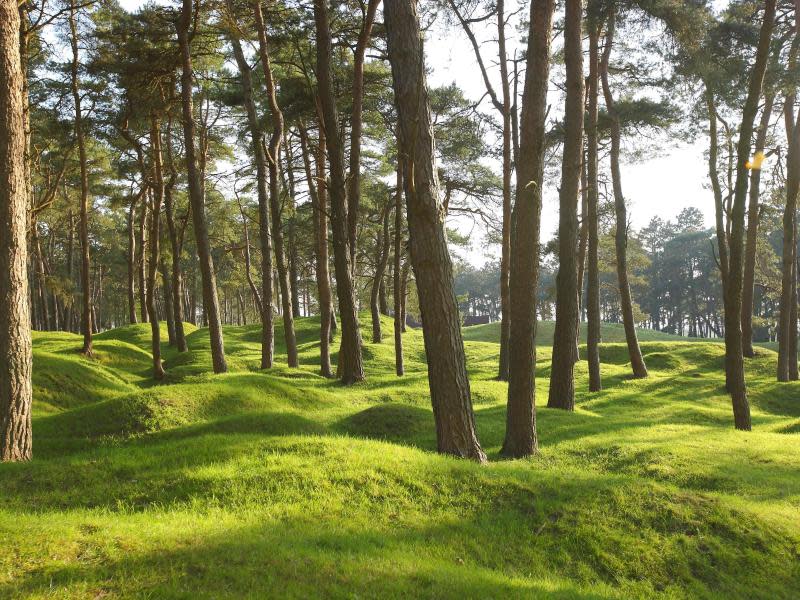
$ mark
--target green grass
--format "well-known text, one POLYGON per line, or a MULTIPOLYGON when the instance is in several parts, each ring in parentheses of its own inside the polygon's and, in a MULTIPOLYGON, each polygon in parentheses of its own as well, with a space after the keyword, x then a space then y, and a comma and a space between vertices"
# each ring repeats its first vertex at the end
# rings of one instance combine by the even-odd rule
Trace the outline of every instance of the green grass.
MULTIPOLYGON (((224 329, 230 374, 212 376, 206 330, 189 333, 190 352, 180 355, 165 346, 167 381, 159 386, 150 382, 149 326, 131 326, 97 335, 95 360, 81 358, 77 335, 46 333, 35 334, 34 462, 0 465, 0 597, 66 598, 419 597, 470 598, 547 597, 561 598, 702 597, 735 598, 793 598, 800 586, 800 383, 773 383, 776 354, 763 348, 747 363, 754 432, 734 432, 722 371, 723 349, 721 344, 640 337, 651 378, 631 381, 624 344, 605 343, 602 348, 604 392, 588 394, 586 362, 577 363, 577 409, 573 414, 544 408, 551 350, 543 346, 537 356, 539 457, 510 462, 497 457, 504 432, 506 385, 494 380, 498 349, 491 326, 467 328, 465 336, 478 431, 492 462, 483 466, 437 455, 420 331, 405 334, 407 377, 393 377, 393 343, 364 344, 368 381, 349 389, 318 376, 318 320, 297 320, 303 368, 259 372, 258 326, 224 329)), ((279 327, 276 338, 279 364, 285 362, 279 327)), ((617 341, 614 326, 604 329, 604 341, 617 341)))

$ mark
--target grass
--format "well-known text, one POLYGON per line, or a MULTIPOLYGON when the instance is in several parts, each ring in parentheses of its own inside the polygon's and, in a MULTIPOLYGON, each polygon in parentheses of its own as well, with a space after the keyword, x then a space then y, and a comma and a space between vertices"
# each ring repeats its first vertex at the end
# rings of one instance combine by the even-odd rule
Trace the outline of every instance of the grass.
MULTIPOLYGON (((538 359, 540 456, 527 460, 499 460, 505 420, 505 385, 494 380, 498 350, 488 326, 467 328, 465 336, 478 432, 492 462, 483 466, 437 455, 420 331, 405 334, 407 377, 393 377, 393 343, 364 344, 368 381, 349 389, 318 376, 317 320, 297 320, 302 367, 259 372, 258 326, 225 328, 229 374, 212 376, 206 330, 193 330, 188 337, 190 352, 180 355, 165 346, 167 381, 159 386, 150 382, 149 326, 131 326, 97 335, 95 359, 80 357, 78 336, 37 332, 34 341, 34 462, 0 465, 0 597, 62 598, 423 597, 462 598, 550 597, 557 598, 793 598, 800 583, 800 383, 774 383, 775 352, 762 348, 747 363, 754 432, 735 432, 722 373, 722 345, 641 337, 651 378, 631 381, 624 344, 606 343, 602 348, 604 392, 588 394, 586 362, 577 363, 577 411, 570 413, 543 408, 549 371, 550 348, 540 348, 538 359)), ((286 361, 278 328, 278 363, 286 361)))

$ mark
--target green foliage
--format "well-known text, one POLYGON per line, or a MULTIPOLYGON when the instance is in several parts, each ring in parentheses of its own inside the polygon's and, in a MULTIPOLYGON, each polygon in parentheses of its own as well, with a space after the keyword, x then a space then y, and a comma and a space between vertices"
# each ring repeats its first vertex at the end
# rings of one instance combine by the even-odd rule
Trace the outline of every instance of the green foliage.
MULTIPOLYGON (((800 491, 798 384, 773 383, 775 353, 763 349, 747 364, 755 431, 744 434, 733 429, 722 369, 722 344, 678 342, 675 336, 640 331, 651 378, 629 381, 625 344, 602 344, 604 392, 589 395, 585 360, 577 363, 577 411, 538 410, 541 456, 526 461, 497 460, 504 429, 506 386, 494 380, 498 352, 493 325, 464 330, 478 432, 492 462, 482 466, 437 455, 420 330, 405 333, 407 377, 394 378, 392 344, 364 344, 368 380, 350 389, 317 376, 317 319, 297 320, 303 368, 258 372, 258 327, 229 327, 225 331, 231 373, 212 376, 206 331, 189 334, 190 352, 179 356, 165 346, 168 383, 153 387, 144 375, 149 368, 148 325, 129 326, 97 336, 98 361, 80 357, 78 335, 46 333, 35 337, 35 460, 29 464, 0 464, 0 597, 256 597, 367 596, 627 598, 650 597, 788 598, 800 584, 797 566, 800 530, 796 512, 800 491)), ((538 383, 546 389, 549 366, 548 322, 539 328, 538 383)), ((604 343, 622 339, 619 326, 603 329, 604 343)), ((278 330, 278 364, 285 359, 278 330)))

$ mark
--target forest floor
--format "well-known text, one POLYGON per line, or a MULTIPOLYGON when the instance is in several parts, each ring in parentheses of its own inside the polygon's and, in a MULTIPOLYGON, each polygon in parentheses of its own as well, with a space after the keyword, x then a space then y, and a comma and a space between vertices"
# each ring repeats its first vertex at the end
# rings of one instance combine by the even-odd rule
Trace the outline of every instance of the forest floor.
MULTIPOLYGON (((722 344, 645 338, 642 347, 651 375, 647 380, 630 380, 624 344, 608 343, 602 346, 604 392, 588 394, 586 361, 577 364, 577 407, 574 414, 545 408, 551 349, 540 346, 537 366, 540 455, 530 460, 504 461, 497 456, 504 433, 506 385, 495 381, 498 347, 487 328, 468 328, 466 344, 479 437, 491 460, 486 466, 437 455, 420 331, 405 333, 407 376, 395 378, 390 320, 383 344, 364 343, 368 381, 349 389, 316 375, 318 320, 297 320, 303 368, 259 372, 259 326, 224 328, 230 373, 212 376, 206 330, 191 330, 188 354, 166 349, 167 382, 150 383, 149 325, 129 326, 96 336, 94 360, 79 357, 80 338, 63 332, 34 334, 34 462, 0 465, 0 597, 110 598, 379 597, 506 598, 514 597, 609 598, 654 597, 797 598, 800 588, 800 383, 774 383, 776 353, 761 347, 747 365, 754 431, 736 433, 724 388, 722 344)), ((284 362, 281 328, 276 329, 278 364, 284 362)), ((606 340, 622 339, 612 326, 604 331, 606 340)), ((543 325, 539 344, 549 341, 543 325)))

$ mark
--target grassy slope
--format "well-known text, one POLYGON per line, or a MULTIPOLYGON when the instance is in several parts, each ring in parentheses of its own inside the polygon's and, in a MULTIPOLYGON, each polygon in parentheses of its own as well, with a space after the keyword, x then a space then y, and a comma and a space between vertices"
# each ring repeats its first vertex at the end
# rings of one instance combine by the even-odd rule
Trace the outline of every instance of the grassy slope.
MULTIPOLYGON (((516 597, 541 594, 561 598, 666 597, 791 598, 800 585, 800 384, 773 383, 775 353, 761 349, 748 366, 755 432, 735 433, 721 373, 722 345, 650 340, 642 345, 652 376, 644 381, 628 380, 624 346, 606 343, 602 351, 605 392, 589 396, 585 361, 577 365, 578 409, 572 414, 540 408, 537 415, 542 455, 532 460, 500 461, 497 456, 504 429, 505 384, 493 382, 498 346, 477 340, 469 328, 466 342, 479 435, 493 462, 485 467, 436 455, 420 331, 405 334, 408 376, 394 378, 392 341, 366 345, 368 382, 347 390, 316 375, 316 320, 298 320, 303 369, 259 373, 258 327, 225 329, 231 374, 212 376, 205 330, 190 333, 190 353, 180 356, 167 349, 168 383, 156 387, 149 384, 148 326, 132 326, 97 336, 98 359, 90 361, 78 357, 79 338, 64 333, 35 335, 35 462, 0 465, 0 597, 173 597, 177 598, 353 596, 516 597)), ((539 403, 545 403, 550 351, 543 347, 538 356, 539 403)))

